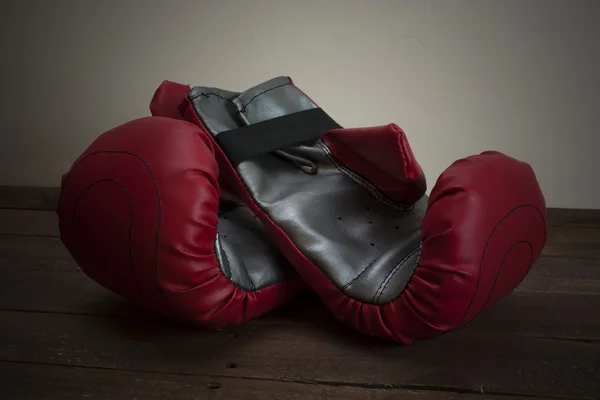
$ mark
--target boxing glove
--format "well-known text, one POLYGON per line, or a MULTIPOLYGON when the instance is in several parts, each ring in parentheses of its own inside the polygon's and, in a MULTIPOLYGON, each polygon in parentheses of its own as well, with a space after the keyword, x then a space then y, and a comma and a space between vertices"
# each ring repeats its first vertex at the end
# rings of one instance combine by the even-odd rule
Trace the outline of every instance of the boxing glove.
POLYGON ((495 151, 488 151, 456 161, 438 178, 429 196, 425 195, 426 180, 402 129, 394 124, 368 128, 346 129, 341 127, 287 77, 278 77, 240 93, 209 87, 193 87, 178 108, 186 120, 198 126, 204 135, 203 143, 216 157, 223 180, 231 183, 235 191, 260 219, 277 246, 338 319, 366 334, 403 343, 434 337, 461 326, 511 292, 521 281, 540 255, 546 239, 546 211, 544 198, 532 168, 527 164, 495 151))
POLYGON ((305 284, 266 235, 265 229, 249 208, 238 201, 235 194, 220 185, 217 179, 219 174, 210 138, 190 123, 165 117, 146 117, 126 123, 100 135, 83 153, 63 177, 57 210, 62 241, 82 270, 102 286, 169 318, 210 329, 215 329, 238 324, 266 313, 304 290, 305 284))

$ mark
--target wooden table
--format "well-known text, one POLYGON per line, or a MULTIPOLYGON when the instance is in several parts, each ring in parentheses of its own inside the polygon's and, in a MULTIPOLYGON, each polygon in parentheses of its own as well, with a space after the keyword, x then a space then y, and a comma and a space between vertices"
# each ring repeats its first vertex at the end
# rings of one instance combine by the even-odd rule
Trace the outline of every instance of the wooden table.
POLYGON ((275 311, 245 325, 216 332, 206 332, 169 322, 137 307, 100 287, 78 269, 58 238, 56 218, 52 211, 0 209, 0 398, 5 400, 142 399, 393 399, 445 400, 450 399, 600 399, 600 212, 550 210, 549 240, 543 255, 519 289, 467 326, 445 336, 410 346, 400 346, 367 338, 334 321, 315 297, 310 293, 275 311))

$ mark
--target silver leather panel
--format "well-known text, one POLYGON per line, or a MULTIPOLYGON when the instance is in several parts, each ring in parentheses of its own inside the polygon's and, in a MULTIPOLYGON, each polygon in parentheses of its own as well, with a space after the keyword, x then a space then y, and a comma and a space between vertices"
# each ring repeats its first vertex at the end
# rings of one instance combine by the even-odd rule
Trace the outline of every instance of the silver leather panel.
MULTIPOLYGON (((422 197, 413 207, 407 208, 391 201, 357 174, 340 165, 322 141, 318 140, 311 144, 284 149, 289 153, 311 160, 319 167, 316 175, 305 174, 292 162, 270 153, 241 163, 237 168, 239 175, 258 205, 290 238, 305 256, 322 269, 335 285, 349 296, 365 303, 384 304, 399 296, 414 272, 420 253, 420 223, 426 210, 427 196, 422 197)), ((317 106, 284 77, 273 79, 232 98, 213 88, 193 88, 194 96, 190 96, 196 112, 213 135, 232 128, 232 121, 239 120, 238 126, 255 123, 317 106)))
POLYGON ((318 107, 312 101, 305 96, 298 96, 299 90, 291 84, 291 80, 286 77, 277 77, 254 87, 240 94, 234 101, 237 110, 247 122, 247 124, 252 124, 286 115, 291 113, 318 107))
POLYGON ((206 128, 211 132, 220 132, 233 129, 242 126, 235 115, 236 111, 233 101, 240 93, 234 92, 208 87, 205 88, 193 87, 187 97, 193 104, 200 101, 213 111, 206 114, 199 115, 199 117, 206 128))
MULTIPOLYGON (((235 195, 221 187, 221 201, 230 204, 223 207, 219 215, 218 233, 214 246, 216 256, 223 274, 235 285, 247 291, 255 291, 284 281, 296 275, 296 272, 268 236, 264 227, 248 208, 239 204, 234 204, 237 200, 235 195)), ((213 112, 202 116, 202 121, 209 131, 219 132, 236 128, 243 125, 235 114, 236 110, 233 102, 241 93, 223 90, 216 88, 193 88, 188 95, 189 100, 201 99, 213 112)))
POLYGON ((264 227, 246 205, 238 205, 229 206, 219 214, 218 234, 215 243, 215 254, 224 275, 235 285, 246 291, 255 291, 284 281, 298 274, 297 273, 268 236, 264 227))

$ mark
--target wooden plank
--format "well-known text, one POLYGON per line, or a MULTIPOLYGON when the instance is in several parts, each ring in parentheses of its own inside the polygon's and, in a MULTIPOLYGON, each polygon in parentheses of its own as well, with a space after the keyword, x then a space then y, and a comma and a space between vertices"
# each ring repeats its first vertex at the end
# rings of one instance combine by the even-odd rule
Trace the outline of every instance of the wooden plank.
POLYGON ((545 257, 541 256, 516 291, 528 291, 550 293, 600 294, 600 259, 571 258, 559 257, 545 257))
POLYGON ((0 312, 0 360, 6 361, 183 374, 279 380, 318 384, 415 388, 474 392, 584 398, 600 392, 598 377, 600 342, 536 339, 498 335, 470 335, 465 332, 454 332, 439 338, 409 346, 400 346, 369 339, 337 324, 324 327, 309 325, 271 326, 263 324, 249 323, 243 326, 216 332, 201 332, 155 319, 142 319, 134 321, 118 318, 10 312, 0 312))
POLYGON ((583 340, 600 340, 600 295, 562 294, 535 293, 529 292, 514 292, 489 309, 483 312, 469 324, 468 329, 474 335, 498 334, 544 338, 583 340))
POLYGON ((21 263, 18 265, 25 265, 26 262, 37 264, 42 264, 51 260, 54 261, 61 260, 63 267, 73 269, 73 263, 70 267, 66 265, 72 262, 72 257, 62 243, 59 238, 49 237, 26 236, 4 235, 0 235, 0 257, 10 258, 15 261, 21 263))
POLYGON ((23 209, 46 210, 55 210, 57 205, 60 192, 60 188, 54 187, 36 187, 14 186, 0 186, 0 208, 5 209, 23 209))
POLYGON ((27 311, 36 311, 93 314, 102 315, 154 317, 152 313, 143 309, 100 286, 81 271, 58 238, 19 236, 0 236, 0 273, 4 279, 0 280, 0 308, 27 311))
MULTIPOLYGON (((7 268, 0 257, 0 273, 4 277, 0 286, 0 310, 41 311, 46 312, 145 318, 157 318, 155 314, 104 289, 79 271, 63 272, 43 271, 43 267, 36 269, 17 269, 7 268)), ((561 338, 600 339, 600 321, 598 317, 600 300, 600 294, 549 293, 524 291, 516 291, 478 317, 469 328, 483 335, 490 333, 502 333, 510 335, 561 338)), ((282 326, 293 324, 332 324, 330 313, 315 296, 310 295, 299 299, 257 320, 262 324, 282 326)))
POLYGON ((547 220, 549 225, 571 225, 593 227, 600 228, 600 209, 578 209, 556 208, 547 208, 547 220))
POLYGON ((563 225, 548 225, 548 233, 547 242, 542 254, 546 256, 572 257, 591 258, 600 259, 600 229, 595 227, 588 227, 574 226, 565 224, 563 225))
POLYGON ((22 235, 43 236, 60 237, 58 226, 58 216, 55 211, 24 210, 0 209, 0 235, 22 235))
MULTIPOLYGON (((86 276, 69 262, 64 263, 59 260, 56 264, 42 263, 35 265, 26 262, 21 268, 18 262, 8 262, 0 257, 0 273, 3 277, 0 287, 0 309, 5 310, 35 311, 97 315, 108 315, 126 317, 154 318, 156 315, 106 290, 86 276)), ((599 310, 600 294, 558 293, 522 290, 515 292, 483 314, 473 322, 472 329, 477 329, 482 335, 491 332, 502 332, 506 334, 568 338, 593 338, 600 339, 600 321, 597 317, 599 310)), ((329 311, 314 296, 306 296, 258 320, 262 323, 274 325, 327 323, 327 319, 331 318, 329 311)))
MULTIPOLYGON (((547 258, 542 258, 522 284, 515 292, 474 321, 472 329, 478 329, 482 335, 492 331, 515 335, 522 335, 569 338, 597 338, 600 334, 600 321, 597 317, 600 305, 600 260, 547 258)), ((4 277, 0 282, 0 309, 12 310, 104 315, 147 318, 155 315, 104 289, 83 273, 75 264, 58 239, 51 238, 0 236, 0 274, 4 277)), ((264 324, 309 324, 330 319, 330 313, 316 298, 295 302, 260 320, 264 324), (294 316, 288 319, 285 315, 294 316)))
POLYGON ((197 376, 129 371, 0 362, 0 385, 3 394, 7 399, 16 400, 26 399, 47 400, 105 399, 118 400, 144 399, 151 400, 191 400, 212 399, 295 400, 304 399, 323 400, 327 399, 340 400, 389 400, 393 399, 420 400, 525 400, 534 398, 521 396, 488 395, 421 390, 411 390, 388 388, 344 386, 223 377, 197 376))

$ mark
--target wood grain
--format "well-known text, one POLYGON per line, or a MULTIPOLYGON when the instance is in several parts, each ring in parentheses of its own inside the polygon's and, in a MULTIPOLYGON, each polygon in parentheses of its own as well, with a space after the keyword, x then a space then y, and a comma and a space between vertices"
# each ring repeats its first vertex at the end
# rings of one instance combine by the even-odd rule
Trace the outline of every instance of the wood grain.
POLYGON ((561 226, 566 225, 570 226, 591 227, 600 227, 600 209, 578 209, 556 208, 547 208, 547 220, 549 225, 557 225, 561 226))
POLYGON ((563 225, 548 225, 547 242, 541 255, 550 256, 589 258, 600 259, 600 229, 596 227, 563 225))
POLYGON ((58 202, 60 192, 60 188, 54 187, 37 187, 15 186, 0 186, 0 208, 5 209, 23 209, 46 210, 54 210, 58 202))
POLYGON ((0 361, 0 394, 11 399, 163 399, 228 399, 245 398, 268 399, 393 399, 397 398, 495 400, 512 398, 593 399, 600 390, 600 210, 548 210, 548 241, 542 256, 516 291, 466 326, 442 337, 408 346, 400 346, 368 338, 335 321, 316 296, 309 293, 256 320, 238 327, 209 332, 173 323, 100 287, 77 267, 59 239, 55 208, 58 190, 0 189, 0 361))
MULTIPOLYGON (((600 321, 597 317, 600 309, 600 260, 543 257, 516 291, 480 316, 471 324, 483 333, 493 331, 513 335, 524 335, 541 337, 597 339, 600 334, 600 321)), ((0 237, 0 272, 4 278, 0 281, 0 309, 7 310, 36 311, 63 313, 106 315, 128 317, 156 318, 156 315, 104 289, 87 276, 77 267, 64 247, 57 238, 12 236, 0 237)), ((305 324, 326 323, 331 317, 328 310, 313 296, 305 297, 259 320, 266 324, 305 324), (276 319, 286 315, 293 316, 289 318, 276 319)))
MULTIPOLYGON (((3 279, 0 283, 0 309, 124 316, 129 317, 133 316, 154 317, 152 313, 144 310, 101 287, 83 273, 75 264, 59 239, 43 237, 1 236, 0 241, 0 269, 3 279), (36 295, 24 296, 24 292, 36 295)), ((516 292, 481 316, 488 327, 506 332, 540 336, 547 335, 554 337, 594 337, 600 330, 597 316, 600 292, 600 260, 542 257, 516 292)), ((299 305, 283 311, 299 318, 308 318, 304 321, 309 323, 316 309, 323 315, 329 315, 320 302, 312 300, 313 304, 299 305), (304 309, 311 310, 303 314, 304 309)))
POLYGON ((364 384, 416 389, 433 389, 546 396, 581 397, 600 391, 598 376, 600 343, 595 342, 514 337, 491 333, 487 335, 473 334, 463 329, 436 339, 409 346, 399 346, 366 338, 340 325, 319 328, 305 325, 275 326, 253 323, 217 332, 202 332, 155 319, 144 319, 133 322, 120 318, 13 312, 0 312, 3 328, 0 332, 0 360, 21 362, 199 375, 212 375, 329 384, 360 385, 364 384))
POLYGON ((547 257, 541 256, 516 291, 528 291, 550 293, 598 294, 600 293, 600 259, 571 258, 565 257, 547 257))
MULTIPOLYGON (((43 264, 35 268, 13 269, 15 263, 6 263, 0 257, 0 273, 3 277, 0 287, 0 309, 5 310, 114 316, 129 318, 157 318, 158 316, 104 289, 78 270, 52 271, 50 266, 46 271, 43 264)), ((483 335, 490 333, 535 337, 600 339, 600 321, 597 317, 600 303, 600 294, 558 293, 535 291, 516 291, 482 314, 472 322, 469 328, 483 335)), ((330 313, 316 297, 308 294, 257 320, 257 323, 274 326, 293 326, 299 324, 318 326, 335 324, 330 313)))
POLYGON ((421 400, 539 400, 543 398, 445 392, 424 390, 409 390, 389 388, 364 387, 288 382, 254 379, 245 379, 209 376, 191 376, 171 374, 58 366, 0 362, 0 386, 5 397, 12 400, 78 400, 83 398, 92 400, 99 399, 122 400, 142 399, 147 400, 190 400, 217 399, 230 400, 243 399, 266 400, 301 400, 305 399, 318 400, 391 400, 396 399, 421 400))
POLYGON ((58 226, 58 217, 55 211, 25 210, 0 209, 0 235, 19 235, 42 236, 47 236, 60 237, 58 226))

